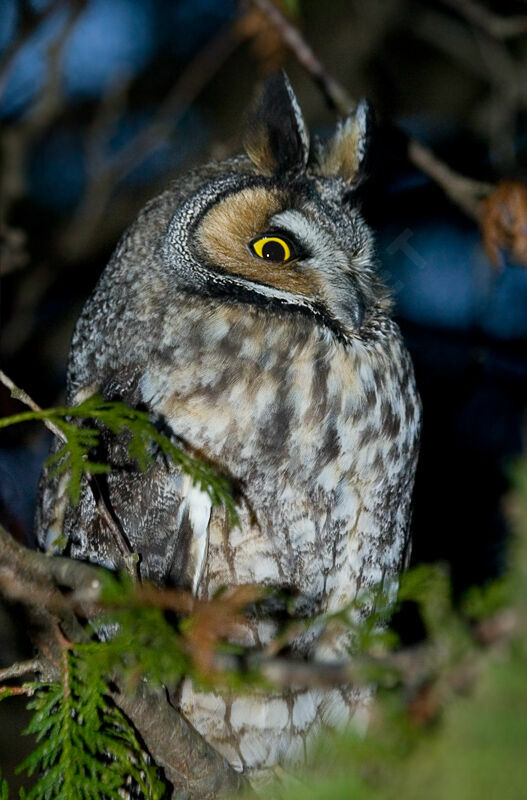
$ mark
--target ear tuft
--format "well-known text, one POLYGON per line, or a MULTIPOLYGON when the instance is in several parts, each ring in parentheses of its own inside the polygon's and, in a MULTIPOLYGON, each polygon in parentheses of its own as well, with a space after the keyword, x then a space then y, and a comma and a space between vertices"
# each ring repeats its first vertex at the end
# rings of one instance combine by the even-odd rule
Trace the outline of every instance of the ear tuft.
POLYGON ((259 171, 267 175, 284 174, 289 175, 302 173, 306 168, 309 152, 309 135, 296 97, 285 72, 281 72, 268 79, 264 85, 258 101, 248 115, 244 143, 247 154, 259 171))
POLYGON ((373 111, 370 104, 363 98, 358 104, 356 110, 349 115, 346 119, 338 123, 335 134, 319 155, 319 164, 317 172, 321 175, 327 177, 338 175, 354 186, 358 186, 364 177, 366 160, 368 149, 371 139, 371 132, 373 125, 373 111))

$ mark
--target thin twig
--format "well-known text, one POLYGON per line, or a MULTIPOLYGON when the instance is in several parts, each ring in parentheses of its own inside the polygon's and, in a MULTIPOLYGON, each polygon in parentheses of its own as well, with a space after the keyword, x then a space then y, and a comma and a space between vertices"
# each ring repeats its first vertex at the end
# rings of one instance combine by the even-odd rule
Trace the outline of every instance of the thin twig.
POLYGON ((24 10, 19 32, 11 41, 4 50, 0 64, 0 97, 4 89, 6 82, 14 62, 17 56, 20 51, 33 35, 38 27, 51 17, 64 2, 64 0, 52 0, 46 7, 42 13, 35 12, 28 8, 28 4, 22 4, 24 10))
POLYGON ((11 686, 5 685, 0 687, 0 696, 20 696, 24 695, 31 696, 34 694, 35 690, 33 686, 28 686, 24 685, 18 686, 11 686))
POLYGON ((476 221, 480 220, 480 205, 482 200, 489 195, 493 188, 493 184, 480 181, 463 176, 456 172, 444 162, 437 158, 430 149, 414 138, 410 138, 408 142, 408 154, 411 162, 440 186, 452 202, 458 205, 465 213, 476 221))
POLYGON ((284 42, 295 55, 298 61, 319 86, 329 105, 343 115, 349 113, 356 105, 344 88, 329 74, 311 47, 307 42, 298 29, 271 0, 250 0, 253 6, 261 12, 277 30, 284 42))
POLYGON ((480 28, 492 37, 500 39, 506 39, 521 36, 527 32, 527 15, 519 15, 506 17, 496 14, 473 0, 441 0, 441 2, 460 13, 468 22, 480 28))
POLYGON ((37 137, 59 113, 63 104, 63 97, 61 83, 61 63, 65 47, 72 29, 85 5, 85 0, 71 0, 70 14, 57 37, 48 47, 47 56, 47 79, 36 102, 30 111, 22 117, 21 121, 5 129, 0 140, 3 168, 0 184, 0 234, 7 228, 10 207, 24 192, 27 161, 30 155, 31 146, 37 137))
MULTIPOLYGON (((94 176, 87 188, 82 202, 61 238, 61 246, 70 259, 84 251, 85 245, 96 230, 107 208, 107 203, 117 184, 133 171, 160 144, 167 141, 192 103, 239 44, 231 24, 218 33, 197 55, 187 66, 159 106, 153 119, 115 155, 108 159, 106 163, 92 165, 88 172, 94 176)), ((96 153, 97 159, 100 163, 100 148, 96 153)))
MULTIPOLYGON (((344 116, 355 106, 343 87, 330 75, 299 31, 270 0, 249 0, 252 5, 260 10, 276 28, 299 62, 321 88, 330 105, 344 116)), ((493 187, 489 184, 469 178, 458 173, 442 161, 426 146, 413 138, 407 137, 409 160, 436 183, 454 203, 475 220, 479 220, 479 206, 481 199, 487 196, 493 187)))
MULTIPOLYGON (((27 406, 32 410, 36 412, 42 411, 42 409, 26 392, 19 387, 0 369, 0 382, 7 388, 8 388, 12 397, 27 406)), ((58 439, 64 443, 67 441, 67 438, 61 429, 56 424, 49 420, 42 420, 44 424, 58 439)))
POLYGON ((10 680, 11 679, 20 677, 29 673, 34 673, 39 671, 41 667, 41 663, 40 659, 36 658, 22 662, 17 662, 6 668, 0 669, 0 681, 10 680))
MULTIPOLYGON (((105 523, 113 538, 123 559, 126 569, 134 580, 138 579, 137 560, 129 545, 123 532, 105 503, 104 498, 94 475, 87 473, 87 481, 95 503, 97 511, 105 523)), ((41 408, 27 393, 15 384, 4 372, 0 370, 0 382, 8 388, 13 398, 21 402, 35 412, 41 412, 41 408)), ((67 438, 63 431, 52 421, 44 419, 44 425, 63 443, 67 442, 67 438)))

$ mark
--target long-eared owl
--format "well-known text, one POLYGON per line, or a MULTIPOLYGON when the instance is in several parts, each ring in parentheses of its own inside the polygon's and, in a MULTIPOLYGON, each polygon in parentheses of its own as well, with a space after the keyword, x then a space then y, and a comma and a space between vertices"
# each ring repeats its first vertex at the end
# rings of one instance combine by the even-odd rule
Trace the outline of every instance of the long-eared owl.
MULTIPOLYGON (((123 458, 124 447, 107 439, 105 458, 114 467, 105 479, 105 495, 132 551, 139 554, 141 575, 157 583, 183 586, 205 599, 222 587, 257 583, 285 590, 294 596, 298 614, 311 616, 342 609, 367 588, 382 585, 393 593, 407 551, 410 502, 420 425, 420 408, 410 359, 390 314, 390 298, 378 274, 371 233, 359 211, 356 189, 362 177, 369 135, 369 108, 363 101, 337 128, 332 138, 311 147, 298 102, 285 75, 270 78, 248 116, 244 155, 206 165, 182 177, 147 205, 124 236, 76 325, 69 364, 68 402, 77 403, 95 392, 145 408, 177 442, 231 478, 238 489, 238 526, 229 526, 224 508, 214 506, 181 470, 160 456, 145 474, 123 458)), ((299 688, 254 695, 199 691, 186 679, 174 700, 187 720, 239 770, 257 770, 303 754, 306 739, 323 726, 345 724, 366 703, 364 693, 349 687, 325 691, 299 688)), ((122 567, 87 484, 78 505, 65 511, 64 525, 69 555, 111 567, 122 567)), ((313 625, 289 643, 298 658, 342 659, 349 638, 313 625)), ((58 487, 45 479, 37 524, 42 548, 56 536, 53 512, 58 487)), ((264 647, 276 633, 276 622, 269 616, 249 620, 243 639, 248 646, 264 647)))

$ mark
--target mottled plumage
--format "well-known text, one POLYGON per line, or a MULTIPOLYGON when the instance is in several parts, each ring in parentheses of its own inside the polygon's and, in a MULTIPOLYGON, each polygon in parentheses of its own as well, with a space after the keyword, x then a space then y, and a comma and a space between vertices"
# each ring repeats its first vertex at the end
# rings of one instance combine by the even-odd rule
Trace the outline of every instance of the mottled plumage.
MULTIPOLYGON (((148 409, 174 439, 230 477, 238 492, 239 527, 228 527, 224 509, 214 507, 178 468, 161 459, 144 475, 127 463, 123 442, 108 440, 105 456, 115 468, 107 478, 106 497, 133 550, 141 555, 140 574, 157 582, 187 586, 201 597, 211 597, 220 586, 256 583, 286 588, 295 595, 297 612, 306 615, 341 609, 363 589, 381 584, 393 593, 407 546, 410 501, 421 415, 411 363, 396 326, 389 317, 390 303, 377 271, 371 234, 356 206, 353 191, 360 178, 367 141, 367 107, 363 104, 339 126, 334 138, 310 157, 308 135, 290 85, 283 76, 270 81, 250 117, 246 156, 208 165, 185 176, 147 205, 120 243, 76 326, 69 365, 68 401, 75 403, 96 391, 148 409), (258 257, 252 243, 262 235, 279 240, 269 259, 258 257), (292 251, 289 259, 275 260, 282 240, 292 251)), ((342 724, 355 714, 366 698, 355 690, 293 691, 255 697, 197 693, 186 680, 176 700, 187 719, 239 769, 258 769, 303 754, 305 739, 323 724, 342 724)), ((66 511, 65 526, 71 556, 117 567, 113 540, 95 511, 93 496, 85 487, 80 505, 66 511)), ((327 659, 341 657, 349 643, 346 636, 317 628, 297 637, 291 645, 298 655, 327 659)), ((57 488, 52 481, 43 488, 39 526, 42 547, 56 535, 53 510, 57 488)), ((272 620, 254 620, 240 637, 246 644, 263 645, 277 630, 272 620)))

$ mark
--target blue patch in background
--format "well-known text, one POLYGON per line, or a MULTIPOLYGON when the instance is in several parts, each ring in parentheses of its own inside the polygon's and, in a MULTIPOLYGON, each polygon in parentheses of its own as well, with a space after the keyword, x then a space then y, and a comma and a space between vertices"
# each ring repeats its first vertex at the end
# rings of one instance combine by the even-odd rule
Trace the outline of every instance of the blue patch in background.
MULTIPOLYGON (((125 78, 130 78, 144 67, 153 54, 156 46, 154 5, 144 0, 91 0, 76 22, 66 44, 60 69, 61 79, 68 96, 97 96, 125 78)), ((14 57, 0 100, 0 116, 6 117, 21 113, 43 88, 48 75, 48 52, 51 45, 65 28, 69 16, 66 10, 60 8, 43 20, 14 57)), ((6 45, 16 33, 16 10, 11 0, 7 0, 7 12, 2 10, 0 26, 0 41, 6 45)))
POLYGON ((496 272, 489 263, 482 246, 479 231, 439 221, 418 224, 411 228, 388 227, 380 233, 378 249, 382 266, 395 297, 398 315, 411 322, 450 330, 467 331, 477 328, 492 337, 500 339, 514 339, 527 336, 527 270, 506 263, 501 272, 496 272))

